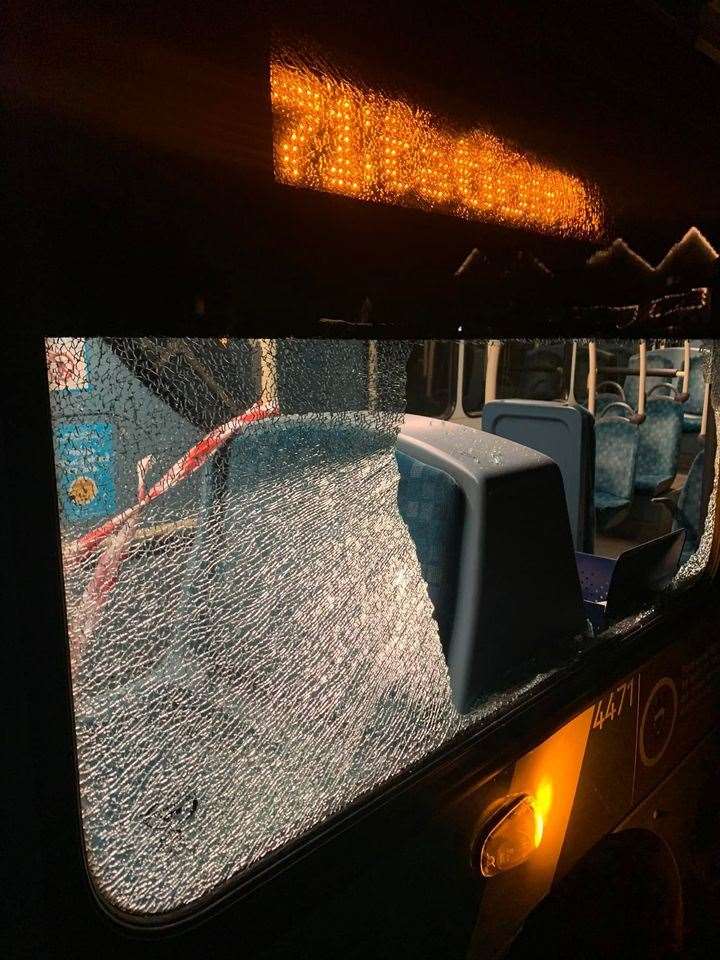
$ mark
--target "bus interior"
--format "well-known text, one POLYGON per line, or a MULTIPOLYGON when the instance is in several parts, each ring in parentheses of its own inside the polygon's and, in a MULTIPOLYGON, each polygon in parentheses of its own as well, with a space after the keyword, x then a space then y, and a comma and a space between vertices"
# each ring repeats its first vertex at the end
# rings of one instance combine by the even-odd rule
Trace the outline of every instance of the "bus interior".
MULTIPOLYGON (((441 417, 533 446, 533 440, 561 466, 577 548, 588 546, 588 552, 615 559, 626 549, 668 533, 688 500, 695 483, 703 484, 710 387, 702 371, 709 366, 712 342, 615 340, 550 342, 538 341, 461 342, 453 347, 431 342, 415 348, 410 364, 408 410, 441 417), (595 446, 578 440, 578 451, 570 463, 568 445, 553 447, 553 437, 529 425, 562 406, 594 415, 595 446), (622 478, 618 460, 628 463, 622 478)), ((708 498, 708 489, 701 486, 702 515, 690 525, 682 554, 683 561, 696 551, 708 498)))

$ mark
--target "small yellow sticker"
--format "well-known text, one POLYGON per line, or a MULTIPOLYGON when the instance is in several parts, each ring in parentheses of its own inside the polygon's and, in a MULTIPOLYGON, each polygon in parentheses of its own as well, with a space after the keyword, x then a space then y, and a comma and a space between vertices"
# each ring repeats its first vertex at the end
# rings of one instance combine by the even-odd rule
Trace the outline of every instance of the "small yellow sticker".
POLYGON ((90 478, 81 476, 72 481, 68 489, 68 495, 74 503, 82 506, 91 502, 95 497, 97 493, 97 484, 90 478))

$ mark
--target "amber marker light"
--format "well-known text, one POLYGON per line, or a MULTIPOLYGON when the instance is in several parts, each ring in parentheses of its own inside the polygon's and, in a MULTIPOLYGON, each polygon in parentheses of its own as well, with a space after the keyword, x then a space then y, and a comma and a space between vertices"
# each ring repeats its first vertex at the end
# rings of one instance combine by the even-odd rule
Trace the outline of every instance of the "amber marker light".
POLYGON ((544 829, 553 800, 553 790, 551 782, 547 779, 543 779, 538 787, 532 799, 536 819, 535 832, 535 847, 539 846, 542 840, 544 829))
POLYGON ((285 56, 271 60, 270 75, 275 179, 282 183, 374 201, 440 212, 469 220, 484 220, 544 232, 594 239, 603 233, 603 208, 596 188, 578 177, 548 165, 479 127, 460 132, 452 124, 410 103, 347 82, 320 70, 314 70, 285 56))
POLYGON ((541 843, 547 811, 543 812, 543 805, 538 799, 527 794, 518 794, 501 800, 491 808, 479 832, 475 845, 475 863, 482 876, 489 878, 499 873, 512 869, 525 861, 541 843))

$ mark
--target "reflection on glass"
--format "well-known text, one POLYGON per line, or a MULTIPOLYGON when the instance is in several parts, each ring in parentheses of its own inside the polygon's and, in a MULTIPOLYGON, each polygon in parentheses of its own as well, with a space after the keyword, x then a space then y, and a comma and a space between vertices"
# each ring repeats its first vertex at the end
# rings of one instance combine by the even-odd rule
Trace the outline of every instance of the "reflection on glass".
POLYGON ((449 341, 421 341, 413 346, 407 363, 407 412, 432 417, 448 417, 452 412, 455 399, 456 379, 457 345, 449 341))
POLYGON ((465 413, 470 416, 478 415, 481 411, 485 398, 486 347, 484 343, 467 341, 464 348, 463 387, 463 408, 465 413))

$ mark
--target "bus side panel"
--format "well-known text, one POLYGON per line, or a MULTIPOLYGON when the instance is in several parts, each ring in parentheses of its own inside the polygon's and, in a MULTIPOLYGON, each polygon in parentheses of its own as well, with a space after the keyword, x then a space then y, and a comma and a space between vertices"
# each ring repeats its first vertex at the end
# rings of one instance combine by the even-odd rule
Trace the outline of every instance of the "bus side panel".
MULTIPOLYGON (((592 705, 515 763, 509 793, 526 792, 533 795, 544 816, 544 835, 538 849, 522 865, 485 883, 470 956, 477 959, 496 957, 510 942, 528 914, 588 850, 625 820, 663 781, 674 779, 674 771, 682 768, 682 761, 720 720, 718 673, 720 669, 720 641, 710 642, 701 628, 657 654, 645 666, 616 682, 592 705)), ((691 808, 674 827, 676 832, 690 834, 693 817, 691 808)), ((674 847, 682 844, 687 838, 675 839, 674 847)))

